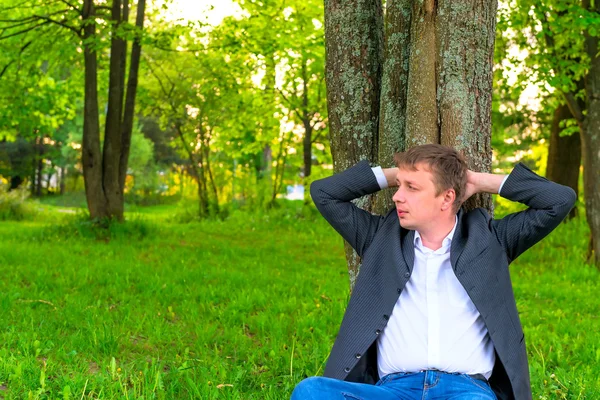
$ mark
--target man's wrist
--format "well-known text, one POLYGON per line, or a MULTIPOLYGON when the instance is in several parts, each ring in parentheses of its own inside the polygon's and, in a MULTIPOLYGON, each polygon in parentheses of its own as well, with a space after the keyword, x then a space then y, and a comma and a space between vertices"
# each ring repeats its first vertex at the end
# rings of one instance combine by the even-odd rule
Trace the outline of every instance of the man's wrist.
POLYGON ((476 192, 480 193, 481 192, 493 194, 498 194, 504 182, 508 175, 503 175, 487 173, 476 173, 476 192))
POLYGON ((387 182, 387 186, 389 187, 393 187, 397 186, 396 179, 397 179, 398 169, 397 167, 392 167, 394 168, 389 168, 383 169, 383 172, 385 176, 387 182))

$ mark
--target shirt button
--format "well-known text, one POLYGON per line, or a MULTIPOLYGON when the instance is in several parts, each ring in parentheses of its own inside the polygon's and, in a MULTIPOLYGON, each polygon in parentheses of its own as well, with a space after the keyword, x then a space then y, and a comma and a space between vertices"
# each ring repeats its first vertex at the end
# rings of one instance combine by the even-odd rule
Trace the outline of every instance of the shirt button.
POLYGON ((343 370, 347 373, 350 372, 350 368, 348 367, 347 367, 343 370))
POLYGON ((407 272, 403 275, 407 278, 411 277, 410 276, 410 273, 408 272, 407 272))
POLYGON ((383 317, 385 320, 389 320, 389 316, 387 315, 383 315, 383 317))
POLYGON ((355 355, 356 359, 360 359, 361 358, 361 354, 356 353, 358 354, 355 355))

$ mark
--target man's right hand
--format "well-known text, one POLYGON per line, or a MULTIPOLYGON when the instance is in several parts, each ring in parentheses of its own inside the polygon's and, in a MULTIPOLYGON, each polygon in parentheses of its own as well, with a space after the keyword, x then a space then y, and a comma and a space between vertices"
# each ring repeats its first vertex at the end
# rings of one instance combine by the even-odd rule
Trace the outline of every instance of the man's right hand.
POLYGON ((396 182, 398 171, 399 170, 396 166, 392 168, 388 168, 382 169, 388 184, 388 187, 397 187, 397 180, 396 182))

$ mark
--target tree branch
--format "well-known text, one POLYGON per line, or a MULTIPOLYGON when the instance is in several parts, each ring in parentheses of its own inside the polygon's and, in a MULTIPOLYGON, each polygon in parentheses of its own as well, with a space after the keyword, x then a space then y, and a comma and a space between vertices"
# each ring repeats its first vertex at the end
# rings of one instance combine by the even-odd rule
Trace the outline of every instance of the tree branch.
POLYGON ((8 35, 0 36, 0 40, 3 40, 12 37, 17 36, 23 33, 25 33, 44 25, 48 24, 49 22, 46 21, 39 24, 29 27, 26 29, 13 33, 8 35))
POLYGON ((81 37, 81 30, 62 22, 66 20, 60 21, 54 20, 50 18, 43 16, 34 16, 38 19, 40 19, 48 22, 53 23, 68 29, 75 33, 77 36, 81 37))
MULTIPOLYGON (((11 65, 17 60, 14 59, 7 63, 0 73, 0 80, 2 77, 6 72, 10 66, 11 65)), ((20 48, 19 54, 21 54, 30 46, 34 39, 32 39, 20 48)))

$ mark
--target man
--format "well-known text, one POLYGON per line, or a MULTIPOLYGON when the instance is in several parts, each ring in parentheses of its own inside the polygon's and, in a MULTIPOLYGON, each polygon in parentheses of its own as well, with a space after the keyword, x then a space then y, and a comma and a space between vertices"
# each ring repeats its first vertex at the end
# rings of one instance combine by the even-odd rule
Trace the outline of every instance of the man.
POLYGON ((306 378, 294 390, 291 400, 318 399, 401 400, 422 399, 532 399, 524 336, 513 293, 508 266, 521 254, 556 228, 573 207, 576 197, 573 190, 538 176, 520 162, 508 176, 470 172, 462 156, 451 148, 431 144, 417 147, 395 155, 396 168, 370 168, 366 160, 336 175, 312 183, 311 196, 322 215, 353 247, 362 260, 362 266, 323 377, 306 378), (467 213, 460 209, 462 202, 477 192, 499 193, 502 197, 525 204, 529 208, 497 220, 491 219, 486 210, 478 208, 467 213), (383 216, 373 215, 355 206, 352 200, 375 192, 389 186, 399 187, 393 197, 395 208, 383 216))

